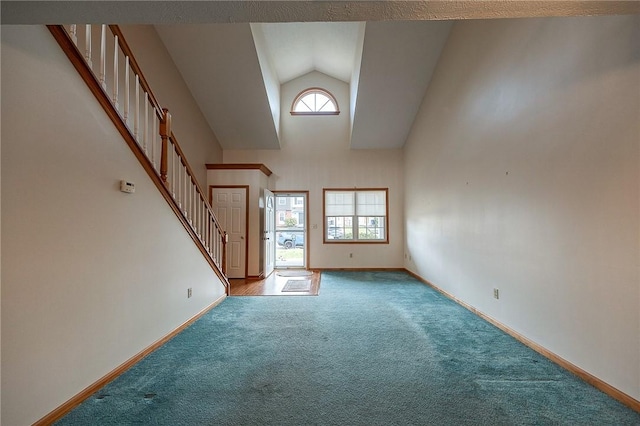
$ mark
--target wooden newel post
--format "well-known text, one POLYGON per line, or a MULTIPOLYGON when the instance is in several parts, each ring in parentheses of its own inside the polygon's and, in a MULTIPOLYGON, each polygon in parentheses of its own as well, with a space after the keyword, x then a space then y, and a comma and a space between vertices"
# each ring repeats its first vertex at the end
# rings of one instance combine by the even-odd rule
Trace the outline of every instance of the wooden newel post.
POLYGON ((161 148, 161 155, 160 172, 161 178, 164 184, 167 185, 168 163, 168 140, 171 134, 171 115, 166 108, 163 108, 163 117, 160 123, 160 134, 162 143, 161 148))

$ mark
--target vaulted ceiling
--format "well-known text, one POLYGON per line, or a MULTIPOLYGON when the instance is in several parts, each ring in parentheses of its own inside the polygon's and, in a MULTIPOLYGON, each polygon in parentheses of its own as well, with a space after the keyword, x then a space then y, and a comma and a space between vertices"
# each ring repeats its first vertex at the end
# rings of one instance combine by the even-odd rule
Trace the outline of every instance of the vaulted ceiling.
POLYGON ((280 85, 312 71, 318 71, 351 85, 350 109, 352 132, 351 147, 359 149, 382 148, 397 148, 403 145, 428 84, 451 26, 451 21, 416 21, 412 22, 380 22, 228 24, 181 25, 157 25, 156 29, 224 149, 279 149, 279 121, 281 102, 288 104, 292 101, 279 98, 280 85))
POLYGON ((454 20, 461 19, 490 19, 515 17, 571 16, 640 13, 639 2, 581 0, 562 2, 551 0, 516 2, 483 2, 475 0, 367 1, 252 0, 212 1, 138 1, 116 2, 81 1, 20 1, 4 0, 0 3, 2 24, 89 23, 153 24, 224 149, 279 149, 280 102, 292 102, 280 99, 280 85, 311 71, 318 71, 350 84, 351 147, 355 149, 396 148, 403 146, 454 20))

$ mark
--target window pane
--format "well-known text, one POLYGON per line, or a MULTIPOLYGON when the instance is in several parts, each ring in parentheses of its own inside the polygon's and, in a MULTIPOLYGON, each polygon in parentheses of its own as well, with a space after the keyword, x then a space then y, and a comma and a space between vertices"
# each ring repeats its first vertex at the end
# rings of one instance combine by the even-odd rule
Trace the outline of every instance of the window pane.
POLYGON ((327 232, 326 239, 333 240, 349 240, 353 239, 353 218, 351 217, 327 216, 327 227, 326 225, 327 232))
POLYGON ((329 100, 327 100, 327 102, 319 108, 319 111, 322 112, 336 112, 337 110, 335 104, 329 100))
POLYGON ((315 111, 330 111, 335 110, 335 108, 331 109, 331 100, 326 96, 319 93, 317 94, 316 95, 316 107, 315 111), (327 105, 329 105, 328 109, 327 105))
POLYGON ((316 93, 312 93, 302 98, 302 101, 310 107, 311 111, 317 111, 316 102, 316 93))
POLYGON ((358 239, 371 240, 382 240, 386 239, 385 230, 385 217, 378 217, 368 216, 366 217, 358 217, 358 239))
POLYGON ((311 89, 300 95, 300 97, 295 102, 292 111, 295 112, 305 113, 324 112, 338 112, 338 108, 336 102, 330 93, 327 92, 320 89, 311 89))
POLYGON ((295 112, 313 112, 314 110, 314 106, 315 102, 314 101, 313 94, 306 96, 299 100, 294 109, 295 112))

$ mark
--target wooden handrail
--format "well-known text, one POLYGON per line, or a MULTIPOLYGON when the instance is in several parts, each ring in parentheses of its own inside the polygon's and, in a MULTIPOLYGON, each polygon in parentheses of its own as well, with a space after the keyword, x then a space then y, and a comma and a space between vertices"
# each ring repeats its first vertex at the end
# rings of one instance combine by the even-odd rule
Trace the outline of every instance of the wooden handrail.
MULTIPOLYGON (((136 76, 136 87, 140 86, 146 94, 144 108, 144 137, 141 142, 138 134, 133 134, 127 123, 126 112, 129 106, 125 106, 125 116, 121 116, 118 109, 118 97, 111 98, 106 91, 105 77, 105 51, 101 49, 101 64, 100 79, 93 71, 90 59, 88 62, 78 48, 74 25, 72 37, 63 25, 48 25, 49 30, 103 108, 150 177, 222 282, 229 295, 229 282, 226 276, 226 243, 227 237, 202 190, 171 128, 171 116, 167 109, 162 109, 152 92, 119 28, 113 24, 109 26, 116 42, 127 60, 127 64, 136 76), (172 172, 178 174, 186 172, 190 185, 185 193, 177 195, 169 189, 168 175, 170 146, 177 155, 184 169, 175 170, 175 165, 172 165, 172 172), (158 120, 158 133, 148 141, 148 104, 158 120), (158 135, 160 139, 160 164, 156 165, 155 150, 158 135), (189 197, 189 205, 180 206, 180 196, 184 202, 189 197), (147 144, 151 145, 149 154, 147 144)), ((114 59, 114 75, 119 72, 116 59, 114 59)), ((118 76, 115 76, 114 91, 117 95, 118 76)), ((139 118, 140 110, 135 109, 137 127, 139 118)), ((104 40, 105 26, 103 26, 102 39, 104 40)), ((155 129, 156 121, 151 125, 155 129)), ((176 189, 174 181, 172 189, 176 189)))

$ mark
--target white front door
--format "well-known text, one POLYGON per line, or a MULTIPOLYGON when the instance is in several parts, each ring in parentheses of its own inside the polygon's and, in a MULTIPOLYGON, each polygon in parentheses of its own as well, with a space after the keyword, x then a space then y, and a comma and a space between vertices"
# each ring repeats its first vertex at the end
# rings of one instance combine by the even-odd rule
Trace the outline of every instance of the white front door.
POLYGON ((275 263, 275 199, 274 195, 271 191, 264 189, 265 209, 265 214, 264 233, 263 237, 264 241, 265 259, 264 272, 264 276, 267 277, 273 272, 275 263))
POLYGON ((247 187, 212 187, 212 207, 222 227, 228 234, 228 241, 226 247, 226 273, 228 278, 246 278, 247 223, 246 219, 247 215, 247 187))
POLYGON ((276 224, 275 229, 276 233, 275 264, 275 268, 305 268, 307 263, 306 261, 307 257, 308 237, 306 230, 307 206, 308 192, 302 192, 288 193, 282 192, 277 192, 275 198, 276 214, 276 224))

